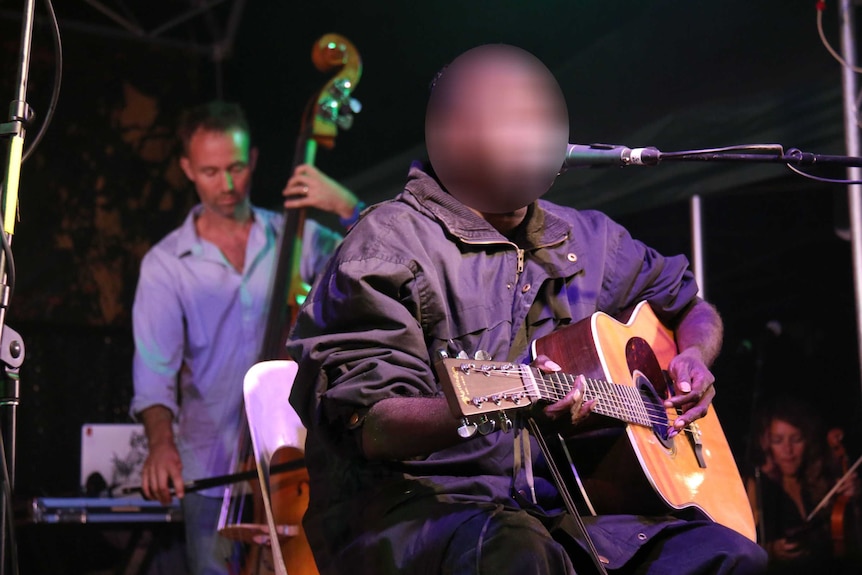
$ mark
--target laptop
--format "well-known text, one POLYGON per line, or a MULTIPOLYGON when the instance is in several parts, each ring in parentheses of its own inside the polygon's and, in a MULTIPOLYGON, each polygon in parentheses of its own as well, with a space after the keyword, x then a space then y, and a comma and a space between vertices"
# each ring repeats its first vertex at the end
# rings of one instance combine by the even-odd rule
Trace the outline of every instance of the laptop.
MULTIPOLYGON (((90 497, 98 497, 106 494, 110 496, 120 493, 123 487, 139 486, 141 481, 141 471, 148 452, 146 436, 143 425, 137 423, 103 424, 86 423, 81 427, 81 465, 80 484, 83 493, 90 497)), ((138 493, 135 497, 142 497, 138 493)))

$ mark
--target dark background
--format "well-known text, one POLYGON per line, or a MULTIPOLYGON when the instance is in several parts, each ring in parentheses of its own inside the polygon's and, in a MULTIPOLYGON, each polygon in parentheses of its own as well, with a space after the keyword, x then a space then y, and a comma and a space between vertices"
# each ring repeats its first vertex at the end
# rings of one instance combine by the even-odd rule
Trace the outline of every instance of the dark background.
MULTIPOLYGON (((569 103, 572 141, 655 145, 664 151, 745 143, 776 142, 818 153, 843 153, 840 69, 818 40, 813 0, 697 2, 439 1, 431 2, 245 2, 234 40, 222 58, 201 50, 226 29, 234 3, 227 2, 159 37, 129 34, 84 1, 66 0, 56 6, 63 34, 65 65, 60 101, 50 130, 22 172, 19 219, 13 245, 19 278, 6 321, 27 343, 19 410, 17 495, 78 495, 80 426, 86 422, 125 422, 131 393, 130 310, 140 259, 148 247, 180 222, 196 198, 178 168, 173 126, 181 108, 218 96, 239 101, 246 107, 261 154, 253 200, 274 208, 289 173, 302 108, 327 79, 310 64, 311 44, 325 32, 339 32, 354 41, 365 69, 354 95, 364 106, 351 130, 339 134, 335 149, 319 153, 318 165, 372 203, 397 193, 412 157, 421 157, 427 85, 438 68, 468 48, 487 42, 508 42, 532 51, 556 73, 569 103)), ((604 209, 661 252, 691 254, 687 198, 696 193, 704 195, 705 292, 724 315, 727 331, 723 354, 715 367, 718 393, 715 403, 738 460, 744 460, 753 402, 759 395, 784 390, 804 397, 829 423, 846 427, 852 456, 860 451, 860 389, 850 244, 838 234, 846 232, 846 187, 811 182, 775 165, 663 164, 659 167, 574 171, 562 176, 546 198, 569 205, 604 209)), ((21 2, 0 0, 0 102, 13 99, 18 58, 21 2)), ((35 28, 28 101, 44 117, 52 85, 54 55, 43 15, 35 28)), ((147 31, 191 5, 179 0, 106 2, 147 31)), ((829 39, 838 46, 837 8, 831 2, 824 21, 829 39)))

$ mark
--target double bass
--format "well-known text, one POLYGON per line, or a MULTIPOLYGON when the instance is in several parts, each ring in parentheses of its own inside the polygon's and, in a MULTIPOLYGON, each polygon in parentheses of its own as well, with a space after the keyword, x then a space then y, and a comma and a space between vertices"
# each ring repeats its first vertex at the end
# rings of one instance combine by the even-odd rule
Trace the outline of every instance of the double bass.
MULTIPOLYGON (((223 536, 246 543, 249 550, 243 561, 242 575, 261 575, 280 571, 268 555, 270 531, 268 525, 274 524, 286 570, 292 575, 317 575, 318 571, 301 524, 301 519, 308 505, 308 474, 302 463, 303 449, 288 446, 276 452, 271 463, 272 471, 270 485, 272 517, 266 517, 260 487, 255 481, 232 484, 225 494, 218 530, 223 536), (279 467, 290 471, 274 473, 279 467), (252 516, 251 523, 243 520, 248 515, 252 516)), ((348 39, 338 34, 326 34, 316 41, 312 49, 312 62, 320 72, 335 72, 320 90, 310 98, 303 115, 292 165, 314 164, 318 147, 332 149, 339 129, 345 130, 351 127, 353 113, 360 111, 358 105, 350 96, 361 76, 362 66, 358 51, 348 39)), ((285 345, 289 331, 309 289, 299 274, 306 209, 285 209, 283 231, 272 283, 269 311, 259 360, 286 359, 285 345)), ((247 423, 243 416, 240 444, 235 463, 235 469, 248 469, 254 466, 247 423)))

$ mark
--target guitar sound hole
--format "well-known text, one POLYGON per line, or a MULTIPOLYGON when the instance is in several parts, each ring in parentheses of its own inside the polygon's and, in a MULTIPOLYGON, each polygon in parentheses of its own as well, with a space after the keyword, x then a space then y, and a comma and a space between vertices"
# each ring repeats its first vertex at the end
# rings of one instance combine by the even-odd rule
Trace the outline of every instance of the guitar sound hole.
POLYGON ((650 417, 651 425, 654 435, 666 449, 671 449, 673 445, 673 439, 668 437, 670 425, 666 410, 662 402, 649 379, 642 372, 636 371, 633 374, 635 386, 638 390, 643 400, 644 405, 650 417))

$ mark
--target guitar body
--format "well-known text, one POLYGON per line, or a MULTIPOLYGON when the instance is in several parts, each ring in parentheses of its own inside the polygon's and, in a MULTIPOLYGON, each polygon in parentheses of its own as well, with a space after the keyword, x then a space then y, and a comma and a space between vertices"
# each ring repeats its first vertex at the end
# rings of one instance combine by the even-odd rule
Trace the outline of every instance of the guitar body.
POLYGON ((694 425, 700 430, 700 445, 689 432, 667 439, 664 433, 677 414, 675 408, 665 409, 661 402, 669 394, 669 379, 664 371, 677 352, 673 334, 660 323, 646 302, 641 301, 625 324, 604 313, 596 313, 582 321, 533 342, 533 353, 549 356, 566 372, 641 389, 641 395, 653 401, 647 407, 660 421, 653 427, 628 423, 598 415, 591 415, 581 431, 565 435, 543 431, 543 435, 567 485, 560 487, 580 492, 587 511, 594 514, 628 513, 650 515, 681 511, 683 516, 703 515, 756 541, 756 535, 751 508, 737 467, 713 407, 694 425))

